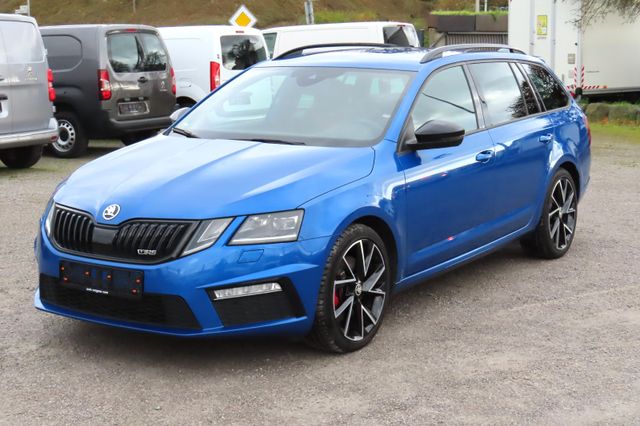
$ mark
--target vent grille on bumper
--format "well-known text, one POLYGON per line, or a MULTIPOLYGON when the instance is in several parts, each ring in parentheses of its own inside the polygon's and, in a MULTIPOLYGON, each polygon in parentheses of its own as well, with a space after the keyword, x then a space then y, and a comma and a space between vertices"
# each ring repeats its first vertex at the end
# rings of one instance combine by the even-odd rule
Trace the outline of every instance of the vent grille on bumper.
POLYGON ((92 217, 87 213, 56 205, 53 216, 52 225, 52 238, 57 247, 63 251, 87 255, 91 257, 135 263, 156 263, 177 257, 184 246, 194 227, 194 222, 182 221, 142 220, 130 220, 118 226, 95 224, 92 217))
POLYGON ((235 326, 261 322, 280 320, 296 317, 300 317, 304 315, 304 311, 302 305, 293 285, 287 280, 282 279, 277 281, 282 286, 282 291, 270 293, 225 299, 216 299, 215 292, 215 288, 208 289, 207 292, 218 315, 224 326, 235 326))
POLYGON ((74 311, 91 315, 98 317, 167 328, 194 330, 200 330, 201 327, 185 300, 178 296, 146 293, 138 300, 111 297, 64 287, 53 278, 46 275, 40 275, 40 297, 43 302, 49 304, 74 311))

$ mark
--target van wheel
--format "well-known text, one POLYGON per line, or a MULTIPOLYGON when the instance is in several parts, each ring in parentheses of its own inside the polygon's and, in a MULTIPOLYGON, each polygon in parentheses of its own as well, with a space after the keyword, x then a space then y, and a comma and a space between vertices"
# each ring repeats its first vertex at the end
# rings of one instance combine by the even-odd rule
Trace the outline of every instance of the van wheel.
POLYGON ((58 121, 59 136, 57 141, 50 144, 50 150, 56 157, 65 158, 72 158, 80 156, 86 152, 88 144, 88 140, 83 129, 74 113, 66 111, 61 111, 55 114, 58 121))
POLYGON ((43 148, 41 144, 35 146, 31 146, 9 149, 0 151, 0 160, 9 168, 16 169, 29 168, 38 162, 41 157, 43 148))
POLYGON ((377 333, 390 300, 390 294, 392 282, 392 269, 384 242, 371 228, 361 224, 353 224, 338 239, 332 249, 327 261, 319 292, 313 329, 307 337, 307 341, 310 345, 323 350, 342 353, 356 351, 367 345, 377 333))
POLYGON ((564 169, 560 169, 555 175, 547 192, 545 199, 541 218, 535 230, 521 239, 520 243, 526 252, 537 257, 549 259, 555 259, 564 255, 569 249, 574 238, 577 222, 577 194, 574 181, 570 173, 564 169))

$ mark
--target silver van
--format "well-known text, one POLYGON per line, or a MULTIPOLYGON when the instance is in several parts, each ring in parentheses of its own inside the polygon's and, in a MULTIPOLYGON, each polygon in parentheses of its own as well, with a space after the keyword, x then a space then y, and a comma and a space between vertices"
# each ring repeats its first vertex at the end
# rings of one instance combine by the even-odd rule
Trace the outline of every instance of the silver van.
POLYGON ((35 164, 41 157, 43 145, 55 142, 58 137, 58 127, 53 115, 52 101, 56 98, 52 83, 52 74, 49 69, 44 47, 35 19, 18 15, 0 14, 0 160, 9 168, 27 168, 35 164))

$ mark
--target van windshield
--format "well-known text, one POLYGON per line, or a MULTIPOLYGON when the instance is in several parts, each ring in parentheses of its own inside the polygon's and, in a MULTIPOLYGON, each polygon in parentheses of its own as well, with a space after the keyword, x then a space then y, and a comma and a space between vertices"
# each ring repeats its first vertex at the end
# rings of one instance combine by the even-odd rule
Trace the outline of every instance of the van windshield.
POLYGON ((268 67, 251 69, 222 87, 194 109, 178 123, 178 127, 202 138, 215 139, 233 139, 324 146, 369 146, 378 142, 382 137, 414 73, 403 71, 323 67, 268 67))
POLYGON ((387 26, 383 28, 384 39, 384 43, 405 47, 419 47, 419 42, 417 36, 413 27, 406 25, 395 25, 393 26, 387 26))
POLYGON ((167 67, 167 53, 162 43, 157 35, 152 33, 138 32, 126 32, 122 33, 113 33, 108 35, 108 55, 111 66, 116 73, 135 72, 164 71, 167 67))
POLYGON ((222 53, 222 61, 225 68, 231 70, 243 70, 259 62, 267 59, 266 49, 261 38, 257 36, 247 35, 229 35, 220 37, 222 53))

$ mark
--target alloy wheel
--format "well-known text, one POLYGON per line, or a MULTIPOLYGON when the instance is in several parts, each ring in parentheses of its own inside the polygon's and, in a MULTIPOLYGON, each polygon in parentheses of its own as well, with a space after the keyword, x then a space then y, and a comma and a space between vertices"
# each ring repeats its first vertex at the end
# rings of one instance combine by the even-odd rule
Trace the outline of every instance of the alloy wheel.
POLYGON ((575 230, 576 224, 576 206, 577 202, 573 185, 571 181, 566 177, 562 177, 556 183, 553 188, 550 199, 550 204, 548 216, 549 234, 557 250, 564 250, 570 242, 575 230))
POLYGON ((59 131, 59 136, 56 142, 53 143, 55 149, 60 152, 65 152, 70 151, 73 147, 76 141, 76 130, 71 122, 63 119, 58 121, 59 131))
POLYGON ((377 325, 382 315, 386 296, 386 265, 379 247, 372 241, 368 239, 360 239, 349 246, 340 259, 333 285, 333 308, 334 317, 344 337, 353 341, 363 340, 377 325))

